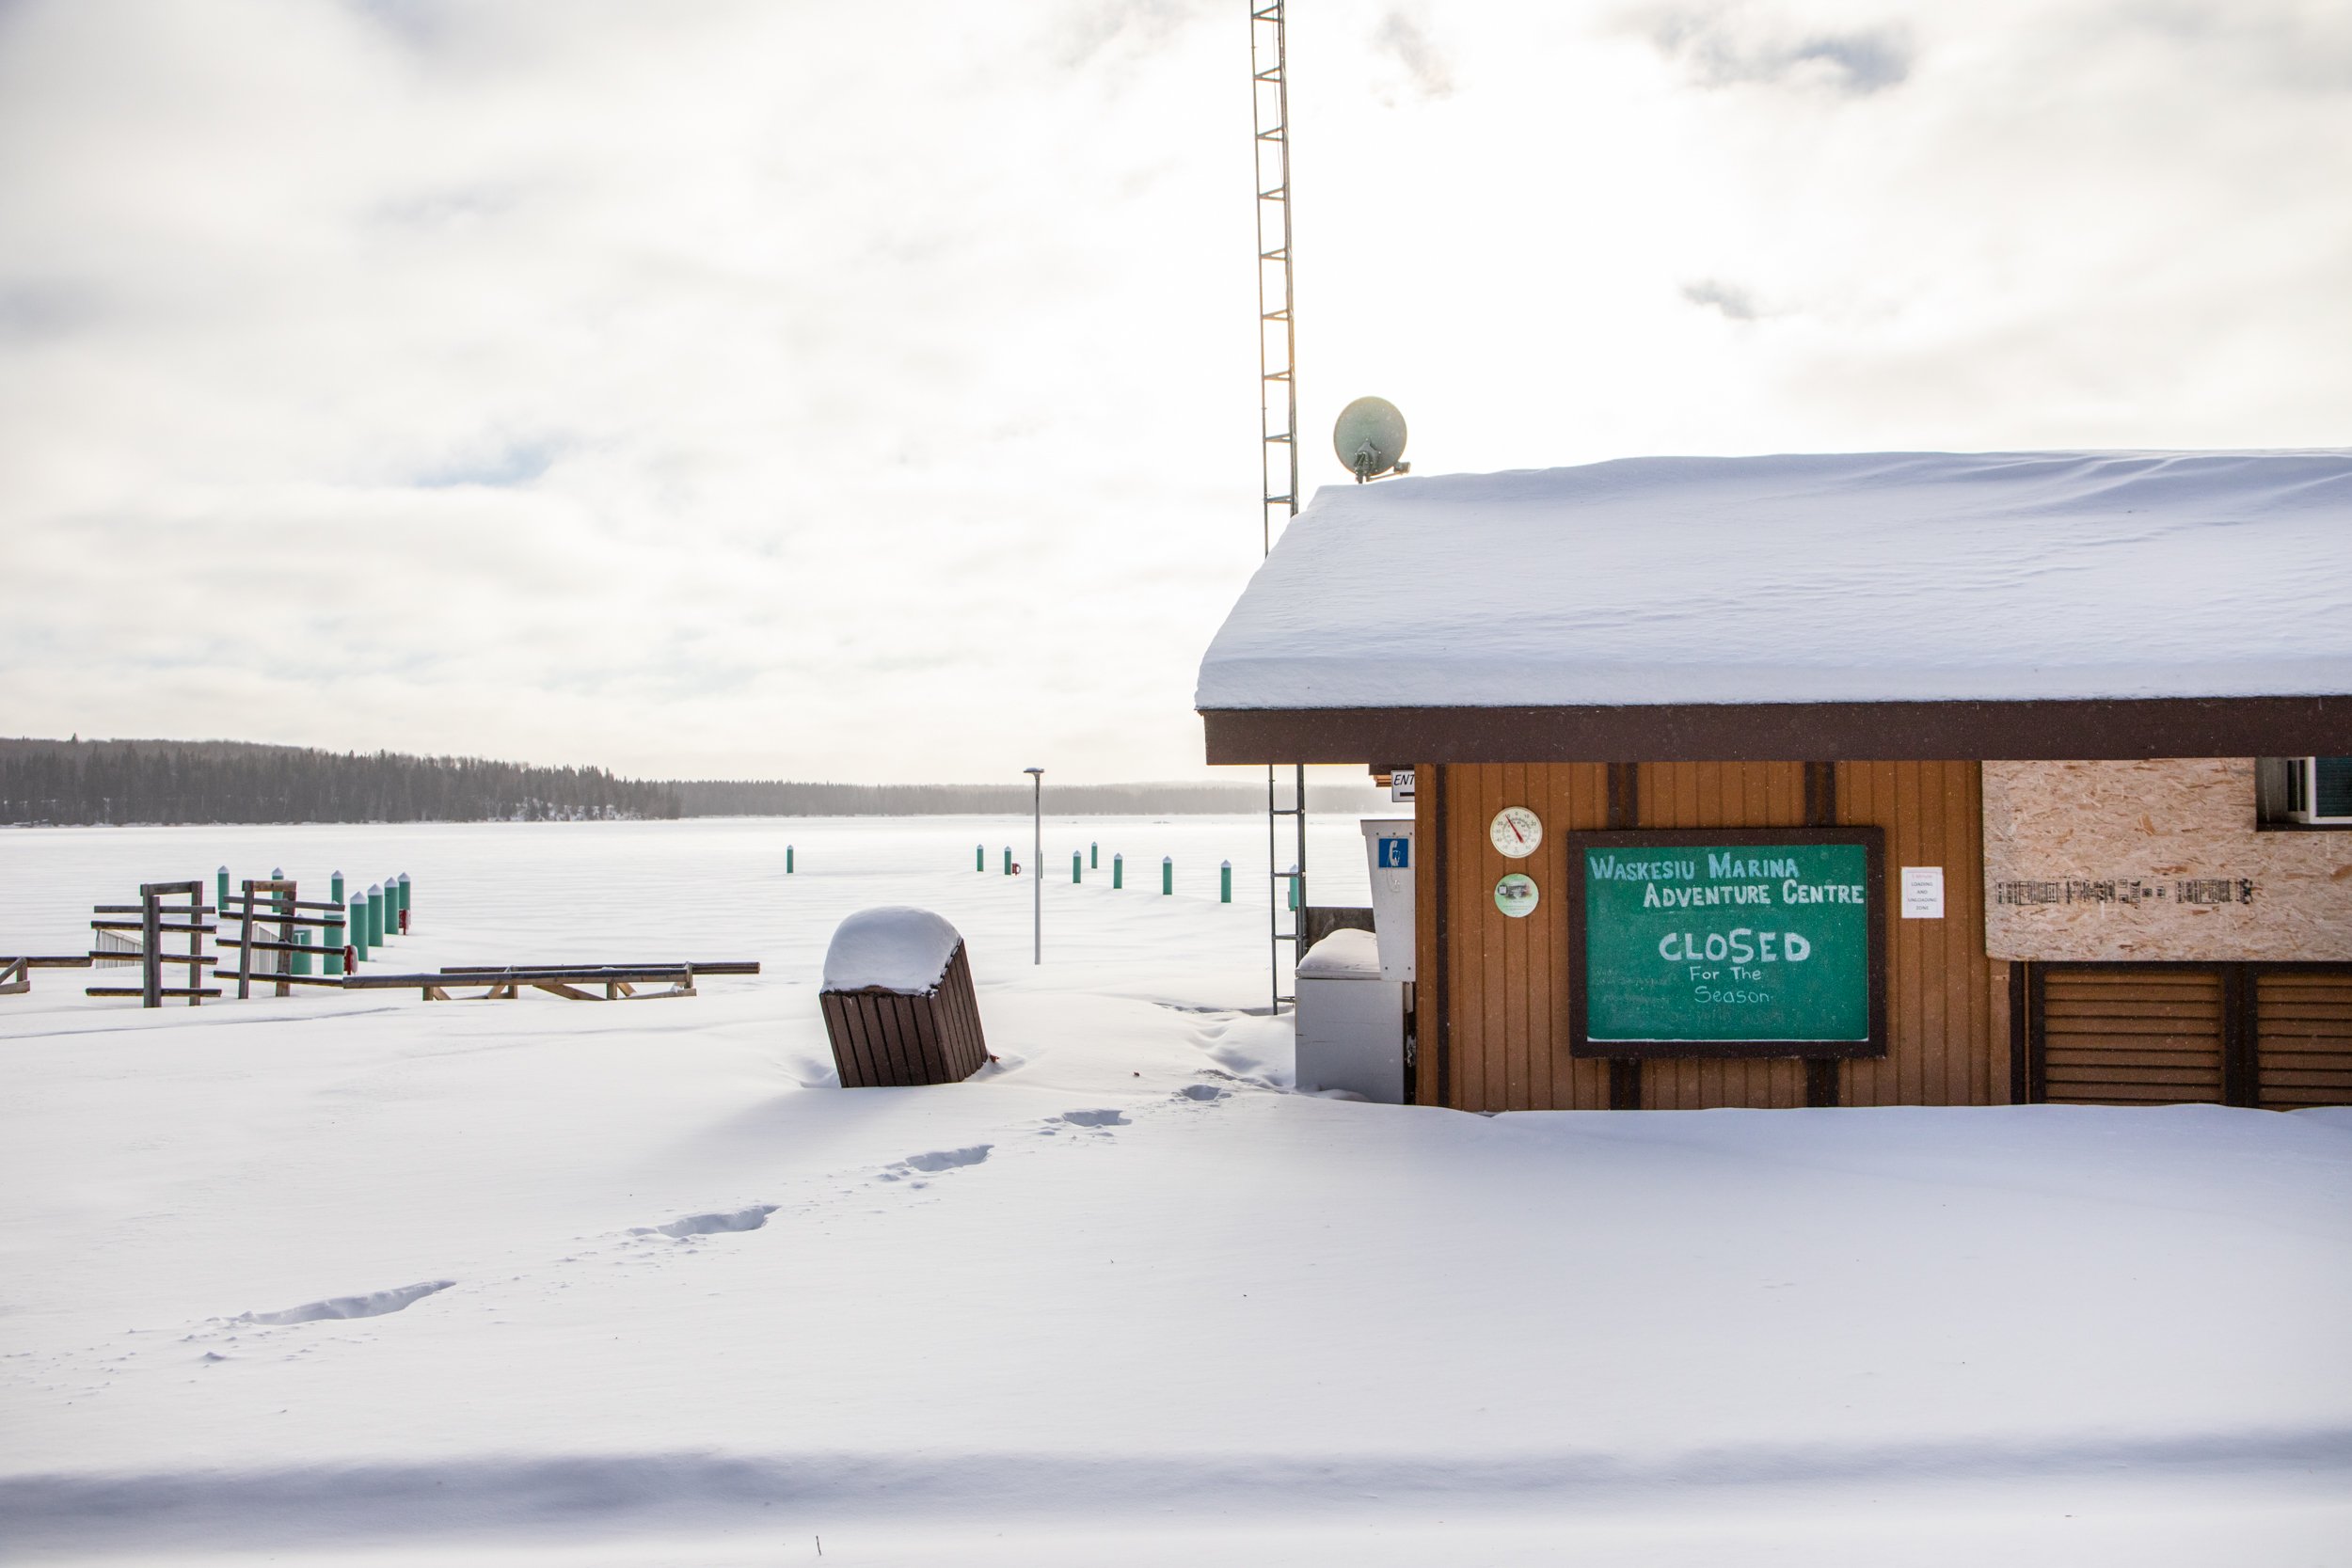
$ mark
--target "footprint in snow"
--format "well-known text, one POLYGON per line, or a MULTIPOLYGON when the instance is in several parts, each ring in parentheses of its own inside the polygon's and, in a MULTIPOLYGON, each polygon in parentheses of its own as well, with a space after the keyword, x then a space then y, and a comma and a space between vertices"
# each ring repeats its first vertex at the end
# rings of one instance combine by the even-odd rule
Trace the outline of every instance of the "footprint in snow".
MULTIPOLYGON (((993 1147, 985 1144, 954 1149, 927 1151, 907 1157, 882 1172, 882 1180, 896 1181, 916 1174, 933 1174, 963 1166, 975 1165, 986 1160, 993 1147)), ((926 1184, 917 1180, 916 1186, 926 1184)))
POLYGON ((754 1205, 737 1211, 693 1214, 652 1228, 660 1234, 678 1239, 711 1234, 744 1232, 761 1228, 777 1205, 754 1205))
POLYGON ((949 1150, 934 1150, 907 1157, 902 1163, 908 1168, 928 1173, 980 1164, 986 1160, 993 1146, 984 1144, 949 1150))
POLYGON ((1217 1085, 1207 1084, 1196 1084, 1185 1086, 1178 1092, 1183 1098, 1199 1102, 1214 1101, 1225 1097, 1226 1091, 1217 1085))
POLYGON ((1130 1125, 1125 1112, 1115 1109, 1085 1109, 1067 1112, 1048 1118, 1037 1128, 1037 1136, 1053 1137, 1073 1128, 1088 1130, 1102 1133, 1110 1128, 1130 1125))
POLYGON ((437 1280, 359 1295, 326 1299, 274 1312, 248 1312, 231 1321, 274 1325, 284 1325, 321 1321, 369 1318, 401 1311, 418 1301, 455 1285, 454 1280, 437 1280))

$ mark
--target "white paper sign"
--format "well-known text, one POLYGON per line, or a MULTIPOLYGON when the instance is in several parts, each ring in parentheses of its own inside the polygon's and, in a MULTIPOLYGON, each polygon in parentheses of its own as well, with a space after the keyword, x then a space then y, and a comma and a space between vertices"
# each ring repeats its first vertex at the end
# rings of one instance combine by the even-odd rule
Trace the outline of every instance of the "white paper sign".
POLYGON ((1391 772, 1391 799, 1393 803, 1415 800, 1414 770, 1410 768, 1397 768, 1391 772))
POLYGON ((1902 866, 1900 870, 1900 917, 1906 919, 1942 919, 1945 915, 1944 868, 1940 866, 1902 866))

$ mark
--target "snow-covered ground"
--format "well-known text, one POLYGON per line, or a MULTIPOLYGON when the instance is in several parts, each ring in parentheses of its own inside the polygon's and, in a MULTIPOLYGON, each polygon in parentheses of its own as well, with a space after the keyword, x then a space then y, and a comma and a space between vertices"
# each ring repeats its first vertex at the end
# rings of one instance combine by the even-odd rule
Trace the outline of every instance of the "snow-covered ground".
MULTIPOLYGON (((766 973, 658 1005, 434 1002, 386 992, 141 1010, 84 998, 67 972, 0 1006, 0 1559, 22 1560, 774 1564, 823 1562, 2330 1564, 2352 1552, 2352 1117, 2203 1107, 1469 1116, 1287 1093, 1288 1023, 1264 1017, 1263 819, 1050 823, 1044 966, 1028 964, 1029 887, 992 869, 1027 824, 958 819, 0 832, 0 951, 80 948, 89 904, 211 869, 416 876, 418 928, 388 963, 758 958, 766 973), (967 1085, 906 1091, 836 1089, 814 994, 834 924, 885 903, 935 909, 967 937, 995 1066, 967 1085), (1093 838, 1104 869, 1072 887, 1069 850, 1093 838), (1238 902, 1216 902, 1216 861, 1232 858, 1238 902), (1157 895, 1160 854, 1177 857, 1179 896, 1157 895)), ((1359 837, 1336 821, 1315 842, 1319 899, 1363 899, 1359 837)))

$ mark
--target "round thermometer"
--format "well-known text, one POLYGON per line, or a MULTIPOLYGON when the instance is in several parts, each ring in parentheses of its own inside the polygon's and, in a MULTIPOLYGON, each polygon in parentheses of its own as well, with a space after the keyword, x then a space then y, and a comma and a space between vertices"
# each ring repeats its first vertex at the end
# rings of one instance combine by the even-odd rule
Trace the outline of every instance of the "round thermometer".
POLYGON ((1519 806, 1510 806, 1499 812, 1491 821, 1490 837, 1496 849, 1506 857, 1522 858, 1533 854, 1541 842, 1543 830, 1539 819, 1532 810, 1519 806))

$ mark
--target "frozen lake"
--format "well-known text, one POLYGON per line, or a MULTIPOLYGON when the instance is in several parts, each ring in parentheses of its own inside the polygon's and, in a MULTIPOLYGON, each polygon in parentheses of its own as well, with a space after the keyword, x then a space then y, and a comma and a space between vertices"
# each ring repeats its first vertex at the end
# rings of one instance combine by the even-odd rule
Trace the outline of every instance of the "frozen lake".
MULTIPOLYGON (((0 832, 0 949, 78 950, 90 904, 210 871, 416 878, 419 929, 385 963, 757 958, 766 972, 653 1006, 321 993, 155 1010, 84 998, 82 974, 44 972, 0 1014, 0 1561, 670 1564, 858 1563, 1607 1563, 1643 1566, 2311 1565, 2352 1560, 2352 1116, 2189 1106, 1466 1115, 1292 1093, 1288 1018, 1267 1017, 1263 819, 1175 817, 1049 823, 1045 965, 1029 964, 1030 885, 971 865, 1027 833, 1004 818, 0 832), (833 924, 855 909, 894 902, 935 909, 969 937, 993 1064, 961 1085, 840 1090, 814 996, 833 924), (1105 869, 1071 885, 1069 853, 1095 841, 1105 869), (1236 903, 1216 902, 1216 863, 1235 862, 1236 903), (1156 893, 1160 855, 1179 865, 1177 895, 1156 893)), ((1344 818, 1316 829, 1317 900, 1363 900, 1361 837, 1344 818)))
MULTIPOLYGON (((0 831, 0 952, 75 953, 87 947, 91 905, 134 900, 140 882, 212 878, 224 863, 235 878, 266 876, 279 866, 300 882, 304 898, 326 898, 331 873, 343 871, 350 893, 406 871, 416 886, 417 938, 393 946, 384 961, 418 968, 465 962, 581 962, 755 958, 775 980, 815 979, 833 927, 849 911, 879 903, 934 908, 964 932, 983 985, 1031 959, 1030 818, 957 817, 695 818, 666 822, 85 828, 0 831), (1020 879, 1000 874, 1007 846, 1024 868, 1020 879), (974 848, 985 847, 988 872, 974 872, 974 848)), ((1046 818, 1044 914, 1050 968, 1060 981, 1167 990, 1170 1000, 1224 1006, 1266 1006, 1269 862, 1263 816, 1046 818), (1070 857, 1092 850, 1101 863, 1073 886, 1070 857), (1233 864, 1233 903, 1218 905, 1219 863, 1233 864), (1162 857, 1174 861, 1174 895, 1160 895, 1162 857), (1125 887, 1112 890, 1113 858, 1125 855, 1125 887)), ((1310 818, 1310 897, 1318 903, 1368 904, 1368 875, 1357 818, 1310 818)), ((42 978, 41 992, 66 989, 63 974, 42 978)), ((1280 864, 1292 862, 1286 821, 1280 864)))

